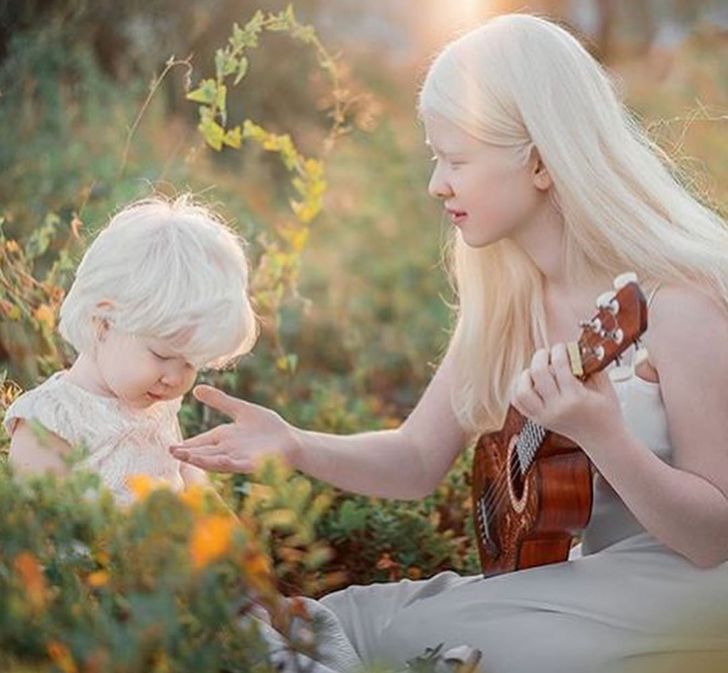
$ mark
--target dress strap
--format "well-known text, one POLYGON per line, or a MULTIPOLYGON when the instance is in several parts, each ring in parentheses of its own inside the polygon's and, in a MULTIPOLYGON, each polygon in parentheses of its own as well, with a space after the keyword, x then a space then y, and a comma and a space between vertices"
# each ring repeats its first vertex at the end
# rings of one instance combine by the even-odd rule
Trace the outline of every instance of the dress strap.
POLYGON ((657 291, 663 283, 659 282, 658 282, 652 290, 649 295, 647 301, 647 307, 650 308, 655 295, 657 291))

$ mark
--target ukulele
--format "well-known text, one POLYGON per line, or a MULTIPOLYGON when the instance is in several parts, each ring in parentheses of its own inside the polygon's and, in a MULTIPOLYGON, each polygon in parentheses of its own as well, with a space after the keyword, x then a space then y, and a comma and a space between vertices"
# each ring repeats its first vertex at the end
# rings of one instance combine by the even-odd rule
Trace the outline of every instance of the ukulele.
MULTIPOLYGON (((472 473, 472 498, 473 516, 482 571, 485 577, 512 571, 567 560, 574 536, 585 527, 590 519, 592 504, 592 465, 586 454, 572 440, 547 430, 509 406, 503 428, 499 431, 482 435, 476 444, 472 473)), ((633 344, 639 345, 639 338, 647 328, 647 304, 634 273, 624 273, 614 280, 614 291, 604 292, 596 301, 598 311, 592 319, 579 323, 582 330, 578 341, 567 344, 572 373, 583 381, 615 360, 633 344)))

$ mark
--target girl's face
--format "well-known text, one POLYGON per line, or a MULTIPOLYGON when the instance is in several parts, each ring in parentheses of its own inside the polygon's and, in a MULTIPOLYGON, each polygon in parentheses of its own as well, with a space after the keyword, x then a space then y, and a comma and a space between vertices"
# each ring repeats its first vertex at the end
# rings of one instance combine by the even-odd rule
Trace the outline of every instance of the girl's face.
POLYGON ((484 143, 439 114, 427 113, 424 117, 427 144, 431 147, 435 164, 428 188, 429 193, 434 197, 442 199, 450 221, 460 229, 464 241, 471 247, 483 247, 505 237, 514 236, 532 220, 544 203, 544 197, 550 182, 537 156, 530 158, 526 165, 518 165, 512 149, 484 143))
POLYGON ((159 401, 175 399, 187 393, 193 385, 197 374, 196 369, 179 354, 174 352, 163 340, 127 334, 113 328, 104 328, 103 337, 97 342, 96 363, 100 375, 109 392, 134 408, 146 408, 159 401))

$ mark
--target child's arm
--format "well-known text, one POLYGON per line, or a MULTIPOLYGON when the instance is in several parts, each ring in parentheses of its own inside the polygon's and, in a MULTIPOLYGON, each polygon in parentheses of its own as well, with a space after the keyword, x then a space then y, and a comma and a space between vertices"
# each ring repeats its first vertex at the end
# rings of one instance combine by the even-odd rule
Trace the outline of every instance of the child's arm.
POLYGON ((68 473, 68 468, 62 458, 70 453, 72 448, 66 441, 49 431, 45 431, 42 438, 38 437, 29 423, 22 419, 18 419, 11 437, 9 452, 9 460, 16 472, 23 474, 37 474, 49 471, 59 475, 64 475, 68 473))

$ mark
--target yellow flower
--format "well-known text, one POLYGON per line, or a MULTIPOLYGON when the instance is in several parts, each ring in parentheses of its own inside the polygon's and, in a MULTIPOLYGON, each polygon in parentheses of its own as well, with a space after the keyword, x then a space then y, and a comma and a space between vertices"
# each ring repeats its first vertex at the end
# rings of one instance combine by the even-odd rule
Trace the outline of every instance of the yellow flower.
POLYGON ((63 644, 57 641, 51 641, 47 646, 47 651, 50 658, 58 667, 63 673, 77 673, 78 671, 71 654, 68 648, 63 644))
POLYGON ((7 240, 5 246, 8 253, 16 253, 19 251, 19 247, 18 243, 14 240, 7 240))
POLYGON ((147 498, 152 491, 158 488, 166 486, 166 483, 160 480, 156 480, 145 474, 137 474, 126 477, 126 485, 138 501, 142 501, 147 498))
POLYGON ((229 515, 214 514, 197 519, 189 543, 189 551, 194 569, 200 569, 222 556, 228 551, 230 544, 233 530, 237 523, 236 519, 229 515))
POLYGON ((87 584, 93 588, 99 588, 106 585, 108 582, 110 577, 108 572, 104 570, 100 570, 92 573, 86 578, 87 584))
POLYGON ((190 509, 194 512, 201 512, 204 502, 205 489, 201 485, 195 484, 184 490, 179 496, 179 499, 190 509))
POLYGON ((265 593, 273 588, 273 575, 270 558, 256 547, 251 547, 245 557, 244 567, 246 579, 251 587, 261 593, 265 593))
POLYGON ((46 325, 51 331, 55 326, 55 316, 53 311, 47 304, 43 304, 34 310, 34 317, 38 322, 46 325))
POLYGON ((36 609, 44 607, 46 597, 46 584, 44 575, 42 569, 34 556, 29 552, 23 551, 14 559, 14 565, 15 569, 20 576, 27 592, 28 598, 32 607, 36 609))

